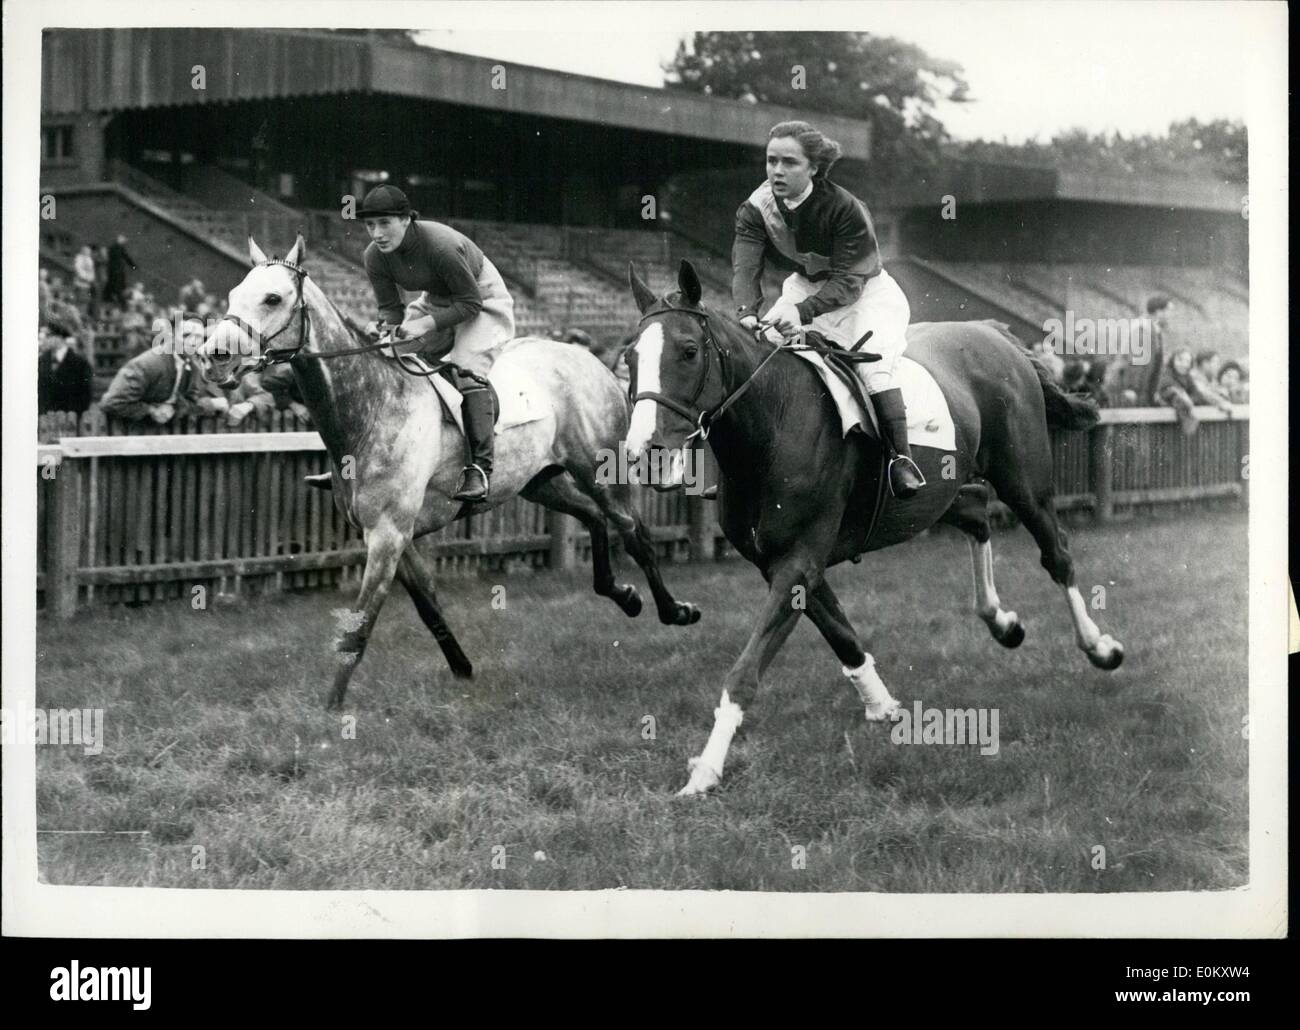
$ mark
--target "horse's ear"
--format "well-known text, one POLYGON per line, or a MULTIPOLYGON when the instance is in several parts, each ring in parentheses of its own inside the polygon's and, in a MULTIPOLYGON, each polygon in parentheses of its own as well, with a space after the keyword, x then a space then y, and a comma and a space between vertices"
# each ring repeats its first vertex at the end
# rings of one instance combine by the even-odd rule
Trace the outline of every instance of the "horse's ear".
POLYGON ((688 260, 682 259, 679 269, 678 284, 683 297, 687 304, 693 307, 699 305, 702 295, 702 287, 697 272, 688 260))
POLYGON ((628 274, 630 287, 636 303, 642 315, 659 300, 654 293, 639 276, 636 271, 634 262, 629 261, 628 274))
POLYGON ((255 266, 267 262, 267 257, 258 246, 251 235, 249 237, 249 245, 250 263, 255 266))
POLYGON ((305 257, 305 242, 301 233, 298 233, 293 247, 284 260, 290 264, 297 265, 301 265, 305 257))

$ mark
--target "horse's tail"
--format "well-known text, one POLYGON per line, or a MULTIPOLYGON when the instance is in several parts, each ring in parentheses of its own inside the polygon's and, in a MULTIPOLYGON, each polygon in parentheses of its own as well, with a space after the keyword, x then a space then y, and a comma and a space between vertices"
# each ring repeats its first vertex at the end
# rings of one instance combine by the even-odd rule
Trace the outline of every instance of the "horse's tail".
POLYGON ((1047 423, 1052 427, 1077 431, 1089 429, 1100 421, 1100 409, 1096 402, 1090 398, 1065 392, 1055 381, 1050 370, 1038 355, 1027 349, 1006 324, 992 320, 985 320, 985 324, 990 325, 1009 341, 1015 343, 1030 361, 1038 377, 1044 397, 1047 423))

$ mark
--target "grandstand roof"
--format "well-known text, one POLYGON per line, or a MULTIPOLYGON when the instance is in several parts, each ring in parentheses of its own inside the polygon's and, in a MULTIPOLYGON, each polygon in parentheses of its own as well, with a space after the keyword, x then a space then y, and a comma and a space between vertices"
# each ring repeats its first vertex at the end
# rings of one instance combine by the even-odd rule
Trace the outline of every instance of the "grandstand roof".
MULTIPOLYGON (((773 123, 810 114, 782 106, 750 103, 622 83, 417 46, 404 46, 372 38, 296 30, 153 28, 47 30, 43 39, 42 114, 47 116, 86 110, 104 111, 345 93, 393 94, 495 110, 620 126, 630 129, 758 146, 773 123), (493 88, 493 69, 498 63, 506 67, 506 88, 493 88), (195 89, 191 84, 196 64, 205 67, 205 89, 195 89)), ((843 144, 847 156, 867 160, 870 148, 869 122, 817 113, 818 124, 843 144)))
POLYGON ((1089 171, 982 161, 955 161, 944 166, 930 181, 916 184, 908 197, 896 201, 897 206, 935 206, 935 197, 950 193, 961 203, 996 203, 1052 200, 1228 212, 1240 212, 1245 187, 1217 180, 1156 174, 1119 175, 1089 171))

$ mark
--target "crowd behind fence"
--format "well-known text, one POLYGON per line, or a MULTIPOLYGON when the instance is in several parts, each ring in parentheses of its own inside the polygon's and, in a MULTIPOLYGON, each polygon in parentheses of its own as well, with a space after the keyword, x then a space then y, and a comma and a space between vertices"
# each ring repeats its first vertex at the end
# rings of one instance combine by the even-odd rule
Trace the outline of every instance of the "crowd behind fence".
MULTIPOLYGON (((196 418, 185 432, 68 436, 37 448, 38 604, 63 617, 89 604, 202 598, 209 604, 220 595, 335 587, 358 576, 365 554, 360 535, 337 511, 330 493, 306 487, 302 477, 329 469, 322 441, 287 412, 279 412, 274 432, 228 432, 217 419, 207 432, 196 418)), ((1249 409, 1237 409, 1231 418, 1214 409, 1198 409, 1200 432, 1183 434, 1173 409, 1108 409, 1098 427, 1088 433, 1053 433, 1057 508, 1089 510, 1098 522, 1138 506, 1244 498, 1248 482, 1249 409)), ((421 545, 441 576, 511 568, 566 568, 589 560, 588 540, 575 522, 516 497, 493 511, 455 523, 424 539, 421 545)), ((637 502, 663 559, 709 561, 727 554, 712 503, 695 494, 658 492, 638 485, 637 502)), ((706 453, 701 486, 717 479, 711 457, 706 453)))

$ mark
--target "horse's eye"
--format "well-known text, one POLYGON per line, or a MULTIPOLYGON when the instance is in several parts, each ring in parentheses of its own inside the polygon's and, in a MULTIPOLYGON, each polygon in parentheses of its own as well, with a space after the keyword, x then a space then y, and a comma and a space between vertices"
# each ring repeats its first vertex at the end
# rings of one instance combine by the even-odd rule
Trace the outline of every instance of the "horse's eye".
POLYGON ((277 306, 281 301, 281 296, 274 294, 267 294, 263 302, 268 306, 277 306))
POLYGON ((694 345, 688 345, 683 349, 682 356, 684 360, 694 360, 698 353, 698 347, 694 345))

